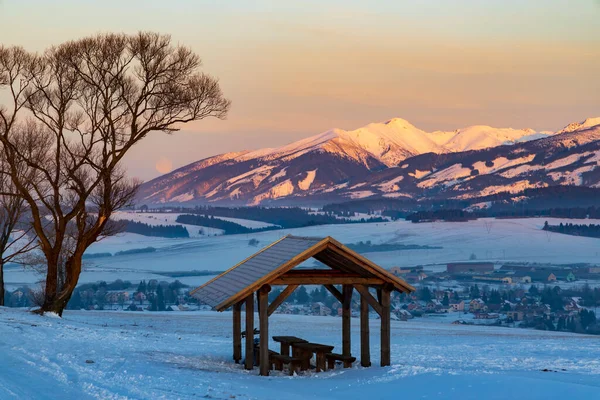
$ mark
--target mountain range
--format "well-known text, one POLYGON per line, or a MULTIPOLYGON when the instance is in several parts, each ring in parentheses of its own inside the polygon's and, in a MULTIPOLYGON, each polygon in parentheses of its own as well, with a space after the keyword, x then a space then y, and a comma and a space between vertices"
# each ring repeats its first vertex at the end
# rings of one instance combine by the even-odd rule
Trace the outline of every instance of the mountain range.
POLYGON ((143 184, 138 195, 138 204, 151 204, 292 205, 315 205, 361 198, 460 199, 484 197, 503 192, 518 194, 526 189, 562 185, 600 187, 600 118, 590 118, 578 123, 572 123, 557 132, 537 132, 532 129, 495 128, 479 125, 451 131, 425 132, 403 119, 395 118, 382 123, 374 123, 352 131, 333 129, 281 147, 221 154, 192 163, 143 184))

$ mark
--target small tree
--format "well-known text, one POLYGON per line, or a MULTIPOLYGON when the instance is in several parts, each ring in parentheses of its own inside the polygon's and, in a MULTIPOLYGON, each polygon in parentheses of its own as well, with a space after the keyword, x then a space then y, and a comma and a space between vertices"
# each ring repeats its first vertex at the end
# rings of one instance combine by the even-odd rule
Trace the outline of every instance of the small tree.
POLYGON ((447 291, 444 295, 444 296, 442 300, 442 304, 445 306, 449 306, 450 301, 449 298, 447 291))
POLYGON ((161 285, 158 285, 156 291, 156 303, 157 311, 165 311, 166 307, 165 303, 164 294, 163 290, 161 285))
POLYGON ((297 291, 296 294, 296 300, 298 304, 304 304, 308 303, 309 299, 309 296, 305 286, 300 286, 297 291))

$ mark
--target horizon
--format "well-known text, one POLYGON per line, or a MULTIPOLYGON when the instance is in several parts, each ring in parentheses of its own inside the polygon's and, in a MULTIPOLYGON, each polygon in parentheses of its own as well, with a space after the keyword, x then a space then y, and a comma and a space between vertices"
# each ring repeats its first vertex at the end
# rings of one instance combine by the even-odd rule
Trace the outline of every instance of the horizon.
POLYGON ((225 94, 233 103, 227 120, 208 119, 187 125, 173 135, 153 134, 133 149, 125 162, 131 176, 147 180, 206 157, 227 152, 279 146, 335 128, 349 130, 399 117, 426 131, 449 131, 475 125, 557 131, 570 123, 599 115, 600 83, 596 76, 600 66, 600 3, 596 1, 573 3, 557 0, 544 2, 492 1, 484 3, 462 0, 459 5, 436 1, 417 4, 410 2, 387 2, 366 6, 358 2, 288 2, 284 4, 268 1, 219 4, 207 2, 127 2, 82 3, 71 1, 47 3, 39 0, 26 3, 5 0, 0 3, 0 34, 5 45, 22 45, 28 50, 41 51, 51 45, 101 32, 131 32, 151 30, 171 33, 174 42, 189 46, 204 60, 203 70, 219 79, 225 94))

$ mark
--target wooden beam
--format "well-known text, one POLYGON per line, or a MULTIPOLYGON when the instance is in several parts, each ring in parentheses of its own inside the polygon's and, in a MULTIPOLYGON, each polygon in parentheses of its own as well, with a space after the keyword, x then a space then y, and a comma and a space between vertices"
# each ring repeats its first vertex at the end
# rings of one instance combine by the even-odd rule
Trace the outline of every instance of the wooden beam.
POLYGON ((382 308, 381 321, 381 366, 388 366, 391 364, 390 345, 391 326, 390 325, 390 298, 391 290, 386 284, 381 291, 381 304, 382 308))
POLYGON ((242 348, 241 325, 241 307, 243 303, 239 302, 233 305, 233 359, 238 365, 242 358, 242 348))
POLYGON ((380 267, 361 255, 334 239, 330 237, 328 248, 360 266, 364 269, 383 279, 387 282, 392 283, 397 290, 407 293, 415 291, 415 288, 396 276, 380 267))
POLYGON ((276 309, 291 295, 298 286, 299 285, 288 285, 268 307, 268 316, 271 316, 276 309))
POLYGON ((345 356, 351 356, 351 302, 353 289, 352 285, 344 285, 342 289, 343 296, 342 309, 342 354, 345 356))
POLYGON ((369 317, 369 303, 367 299, 361 293, 360 308, 360 320, 361 348, 361 366, 366 367, 371 367, 370 354, 370 340, 369 317))
POLYGON ((356 285, 355 287, 357 291, 361 294, 361 298, 364 298, 369 304, 380 316, 381 318, 382 312, 382 308, 379 302, 372 296, 367 287, 360 285, 356 285))
POLYGON ((329 277, 325 276, 317 276, 313 277, 308 275, 304 276, 297 276, 285 274, 268 283, 275 285, 340 285, 351 284, 370 285, 380 285, 384 283, 383 279, 375 278, 368 278, 350 274, 346 276, 333 276, 329 277))
POLYGON ((343 296, 340 292, 335 286, 331 285, 324 285, 327 290, 341 303, 343 303, 343 296))
POLYGON ((246 308, 245 315, 246 319, 245 328, 246 333, 245 340, 245 369, 252 370, 254 365, 254 299, 254 293, 247 296, 245 302, 246 308))
POLYGON ((260 376, 268 376, 270 368, 269 350, 268 346, 269 342, 268 325, 268 294, 270 290, 270 285, 265 285, 258 291, 260 338, 260 376))

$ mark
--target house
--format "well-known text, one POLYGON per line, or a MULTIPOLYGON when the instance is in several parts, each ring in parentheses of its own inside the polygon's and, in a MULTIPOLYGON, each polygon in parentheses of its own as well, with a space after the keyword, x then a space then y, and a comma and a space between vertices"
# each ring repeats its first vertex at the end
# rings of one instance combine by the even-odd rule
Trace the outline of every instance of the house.
POLYGON ((489 275, 482 275, 474 276, 471 278, 475 281, 482 281, 495 283, 512 284, 513 282, 511 277, 510 276, 502 275, 491 274, 489 275))
POLYGON ((413 272, 418 272, 423 270, 422 266, 413 267, 409 268, 404 268, 396 266, 389 268, 389 272, 390 272, 395 275, 398 276, 404 275, 413 272))
POLYGON ((513 310, 515 311, 508 311, 506 312, 507 318, 511 318, 514 321, 522 321, 524 318, 524 313, 523 311, 519 311, 513 310))
POLYGON ((396 313, 397 317, 402 321, 406 321, 406 320, 414 318, 413 316, 408 310, 400 309, 401 310, 397 310, 396 313))
POLYGON ((529 274, 525 274, 521 276, 518 275, 514 275, 513 278, 512 277, 514 283, 524 283, 522 284, 531 283, 532 281, 532 279, 530 275, 529 274))
POLYGON ((527 272, 535 270, 535 266, 523 265, 516 265, 509 264, 505 265, 502 265, 500 268, 501 271, 512 271, 527 272))
POLYGON ((531 278, 532 283, 533 282, 556 282, 557 279, 555 274, 547 270, 540 270, 538 271, 533 271, 528 274, 531 278))
POLYGON ((557 280, 568 282, 572 282, 576 280, 577 279, 575 275, 572 270, 558 269, 557 269, 553 271, 553 273, 557 280))
POLYGON ((441 313, 447 313, 448 311, 448 307, 444 306, 439 300, 433 300, 429 302, 428 303, 426 307, 426 308, 428 312, 441 313))
POLYGON ((422 311, 422 305, 417 302, 411 302, 411 303, 407 305, 406 309, 409 311, 422 311))
POLYGON ((403 279, 408 282, 415 283, 415 282, 419 282, 427 278, 427 276, 424 272, 420 271, 418 272, 411 272, 404 275, 403 274, 403 279))
POLYGON ((331 309, 324 305, 326 304, 322 303, 323 302, 312 303, 311 310, 313 315, 327 316, 331 315, 331 309))
POLYGON ((474 319, 497 319, 499 318, 499 314, 493 313, 487 313, 484 312, 480 313, 474 313, 474 319))
POLYGON ((471 312, 475 312, 486 309, 486 305, 481 298, 477 298, 475 299, 471 300, 469 304, 469 311, 471 312))
POLYGON ((462 263, 451 263, 447 264, 447 272, 452 274, 461 273, 479 273, 494 272, 494 264, 486 262, 464 262, 462 263))
POLYGON ((464 311, 465 307, 465 305, 464 301, 461 300, 460 302, 452 302, 449 304, 450 310, 450 311, 455 312, 460 312, 464 311))

